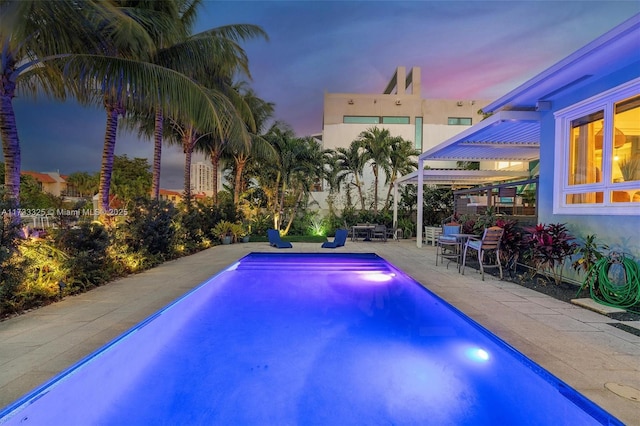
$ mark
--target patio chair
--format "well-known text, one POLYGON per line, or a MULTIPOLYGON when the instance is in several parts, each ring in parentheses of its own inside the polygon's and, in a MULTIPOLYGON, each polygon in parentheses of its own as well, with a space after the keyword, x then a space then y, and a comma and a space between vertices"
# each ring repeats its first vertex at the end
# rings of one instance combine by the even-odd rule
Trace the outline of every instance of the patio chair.
POLYGON ((443 227, 442 234, 438 237, 436 245, 436 267, 438 263, 438 257, 440 257, 442 262, 444 262, 445 250, 454 253, 457 261, 459 257, 459 239, 451 234, 460 234, 461 226, 456 223, 452 222, 444 225, 443 227))
POLYGON ((324 248, 335 248, 344 246, 346 242, 346 240, 348 236, 348 230, 346 229, 338 229, 336 231, 334 240, 331 242, 324 242, 321 247, 324 248))
POLYGON ((390 239, 397 240, 403 238, 403 231, 401 228, 395 227, 391 227, 387 228, 387 233, 386 235, 387 239, 392 238, 390 239))
POLYGON ((500 279, 504 278, 503 277, 502 269, 500 259, 500 245, 504 229, 496 226, 492 227, 486 228, 482 237, 482 239, 472 238, 468 239, 465 245, 462 260, 462 274, 464 275, 465 266, 468 249, 474 250, 477 254, 483 282, 484 280, 484 269, 488 267, 498 267, 500 279), (488 251, 493 251, 495 255, 496 263, 492 265, 484 264, 484 258, 488 251))
POLYGON ((268 229, 268 234, 269 244, 274 247, 281 248, 292 248, 292 244, 289 242, 284 241, 281 239, 279 231, 275 229, 268 229))
POLYGON ((387 241, 387 229, 386 225, 382 225, 378 224, 373 228, 372 235, 372 239, 379 239, 385 242, 387 241))

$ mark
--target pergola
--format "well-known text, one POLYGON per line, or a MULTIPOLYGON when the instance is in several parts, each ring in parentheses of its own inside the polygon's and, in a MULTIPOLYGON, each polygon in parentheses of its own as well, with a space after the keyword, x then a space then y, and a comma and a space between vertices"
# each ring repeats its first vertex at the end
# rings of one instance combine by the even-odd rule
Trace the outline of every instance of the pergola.
POLYGON ((426 151, 418 157, 418 170, 402 177, 394 182, 394 227, 397 226, 398 185, 411 183, 417 185, 418 204, 416 234, 417 247, 422 247, 423 197, 423 185, 427 184, 466 187, 514 180, 531 177, 529 171, 496 170, 424 169, 424 162, 433 160, 460 161, 531 161, 539 158, 540 124, 539 112, 534 111, 500 111, 457 135, 426 151))

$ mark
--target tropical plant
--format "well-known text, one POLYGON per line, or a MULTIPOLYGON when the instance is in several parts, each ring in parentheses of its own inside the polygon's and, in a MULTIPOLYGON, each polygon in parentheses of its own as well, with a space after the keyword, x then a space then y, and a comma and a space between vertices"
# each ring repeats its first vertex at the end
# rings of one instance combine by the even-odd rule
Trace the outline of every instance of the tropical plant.
POLYGON ((146 254, 159 260, 171 258, 173 255, 172 251, 175 235, 175 230, 173 226, 173 219, 176 214, 176 209, 170 202, 158 200, 151 200, 145 197, 135 199, 124 223, 118 228, 119 236, 117 243, 126 248, 131 252, 146 254))
POLYGON ((221 241, 226 237, 233 236, 233 232, 237 232, 236 228, 232 222, 225 220, 221 220, 214 226, 212 230, 212 234, 216 236, 221 241))
POLYGON ((44 94, 63 100, 74 83, 64 79, 58 61, 81 53, 96 52, 107 42, 96 29, 106 21, 113 35, 123 35, 122 31, 131 24, 127 16, 113 6, 112 2, 99 2, 89 1, 81 3, 74 0, 62 0, 54 2, 42 1, 0 1, 0 44, 2 51, 0 58, 0 134, 7 173, 4 180, 6 195, 18 203, 20 190, 21 152, 13 102, 18 92, 30 95, 44 94))
MULTIPOLYGON (((245 166, 252 156, 265 161, 274 161, 276 156, 273 147, 260 135, 266 130, 265 127, 267 123, 272 117, 274 109, 274 104, 263 100, 258 97, 253 90, 246 87, 246 83, 237 84, 237 89, 251 112, 255 128, 255 132, 250 131, 251 137, 251 142, 249 146, 245 144, 237 144, 230 146, 230 154, 234 160, 233 197, 234 204, 238 205, 240 201, 240 195, 247 192, 247 179, 244 179, 245 166)), ((251 129, 251 125, 247 124, 248 129, 251 129)))
POLYGON ((358 140, 364 150, 363 156, 365 162, 370 164, 374 176, 373 189, 373 198, 372 203, 374 212, 378 212, 378 200, 379 178, 381 168, 387 176, 391 176, 391 168, 389 163, 389 159, 391 154, 391 145, 397 141, 392 137, 388 129, 381 129, 374 127, 364 131, 358 136, 358 140))
POLYGON ((99 285, 111 278, 109 274, 107 252, 110 242, 110 237, 104 226, 98 222, 82 222, 70 229, 59 228, 54 233, 53 238, 55 242, 55 246, 67 255, 63 263, 63 267, 70 272, 65 278, 66 286, 65 292, 74 293, 80 290, 99 285))
POLYGON ((355 140, 350 143, 349 148, 340 147, 336 148, 336 166, 339 171, 336 178, 336 184, 339 191, 341 185, 354 186, 357 190, 360 202, 361 210, 365 210, 365 200, 363 192, 363 184, 362 180, 364 168, 366 162, 362 152, 363 148, 360 141, 355 140))
POLYGON ((609 251, 609 246, 605 244, 600 244, 596 242, 597 235, 593 234, 594 235, 587 235, 582 243, 577 245, 574 254, 577 256, 572 263, 572 267, 575 271, 583 273, 585 277, 582 288, 589 282, 597 278, 591 275, 596 273, 595 272, 594 266, 605 257, 604 250, 609 251))
POLYGON ((556 284, 560 284, 562 280, 565 260, 575 252, 577 244, 573 242, 574 238, 567 230, 565 224, 539 224, 534 227, 525 228, 529 233, 525 238, 525 242, 527 249, 525 254, 527 259, 531 262, 535 270, 543 274, 548 273, 552 276, 556 284))
POLYGON ((518 261, 522 252, 525 248, 522 229, 518 226, 518 222, 515 220, 505 220, 500 218, 496 220, 495 225, 503 229, 503 233, 500 245, 500 253, 502 258, 502 262, 513 278, 518 261))
MULTIPOLYGON (((12 218, 11 215, 3 214, 0 219, 0 313, 11 308, 13 296, 25 277, 25 273, 26 265, 23 259, 18 256, 19 244, 21 240, 21 231, 19 223, 12 218)), ((4 197, 4 189, 0 189, 0 209, 3 211, 11 211, 17 207, 14 199, 4 197)))
MULTIPOLYGON (((249 75, 247 56, 237 42, 257 37, 267 38, 266 33, 258 26, 242 24, 224 26, 211 29, 192 35, 193 27, 195 23, 198 9, 202 2, 201 0, 176 0, 177 8, 177 19, 180 35, 172 42, 161 36, 156 42, 158 49, 153 59, 154 63, 191 75, 199 80, 203 80, 202 74, 206 74, 208 70, 196 75, 193 71, 203 69, 203 64, 210 64, 211 58, 215 58, 215 67, 218 73, 226 69, 228 74, 240 70, 249 75)), ((163 128, 164 118, 162 109, 158 104, 154 116, 154 155, 152 196, 158 198, 160 171, 160 162, 163 134, 163 128)), ((233 92, 226 92, 233 96, 233 92)))
POLYGON ((79 197, 86 198, 90 198, 98 192, 99 180, 99 175, 95 174, 91 174, 87 172, 73 172, 68 176, 66 180, 68 185, 70 185, 74 187, 79 197))
POLYGON ((400 137, 390 138, 390 146, 389 157, 390 167, 386 170, 386 183, 388 187, 387 195, 385 200, 384 209, 387 210, 390 208, 391 197, 393 186, 398 177, 408 174, 417 169, 418 164, 415 158, 420 155, 420 151, 415 149, 411 141, 407 141, 400 137))

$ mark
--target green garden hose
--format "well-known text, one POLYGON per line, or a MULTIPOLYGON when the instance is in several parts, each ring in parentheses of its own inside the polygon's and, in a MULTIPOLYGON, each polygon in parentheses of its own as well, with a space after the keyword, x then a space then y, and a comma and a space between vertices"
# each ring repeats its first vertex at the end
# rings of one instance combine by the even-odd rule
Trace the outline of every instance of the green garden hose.
POLYGON ((591 298, 597 302, 604 305, 626 309, 640 304, 640 266, 633 260, 617 253, 611 253, 609 256, 601 258, 592 266, 588 272, 586 282, 590 289, 591 298), (609 275, 610 267, 615 264, 619 264, 624 268, 626 281, 622 284, 612 282, 609 275))

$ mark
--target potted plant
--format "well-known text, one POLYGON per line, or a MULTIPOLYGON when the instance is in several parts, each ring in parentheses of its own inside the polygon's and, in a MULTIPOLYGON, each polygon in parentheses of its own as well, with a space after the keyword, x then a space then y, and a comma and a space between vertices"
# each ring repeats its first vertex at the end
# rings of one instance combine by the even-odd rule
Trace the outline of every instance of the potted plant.
POLYGON ((217 236, 224 245, 232 243, 233 231, 232 233, 234 224, 226 220, 222 220, 216 224, 212 230, 212 233, 217 236))
POLYGON ((244 225, 243 225, 239 234, 240 240, 243 243, 248 243, 250 239, 250 230, 244 225))

